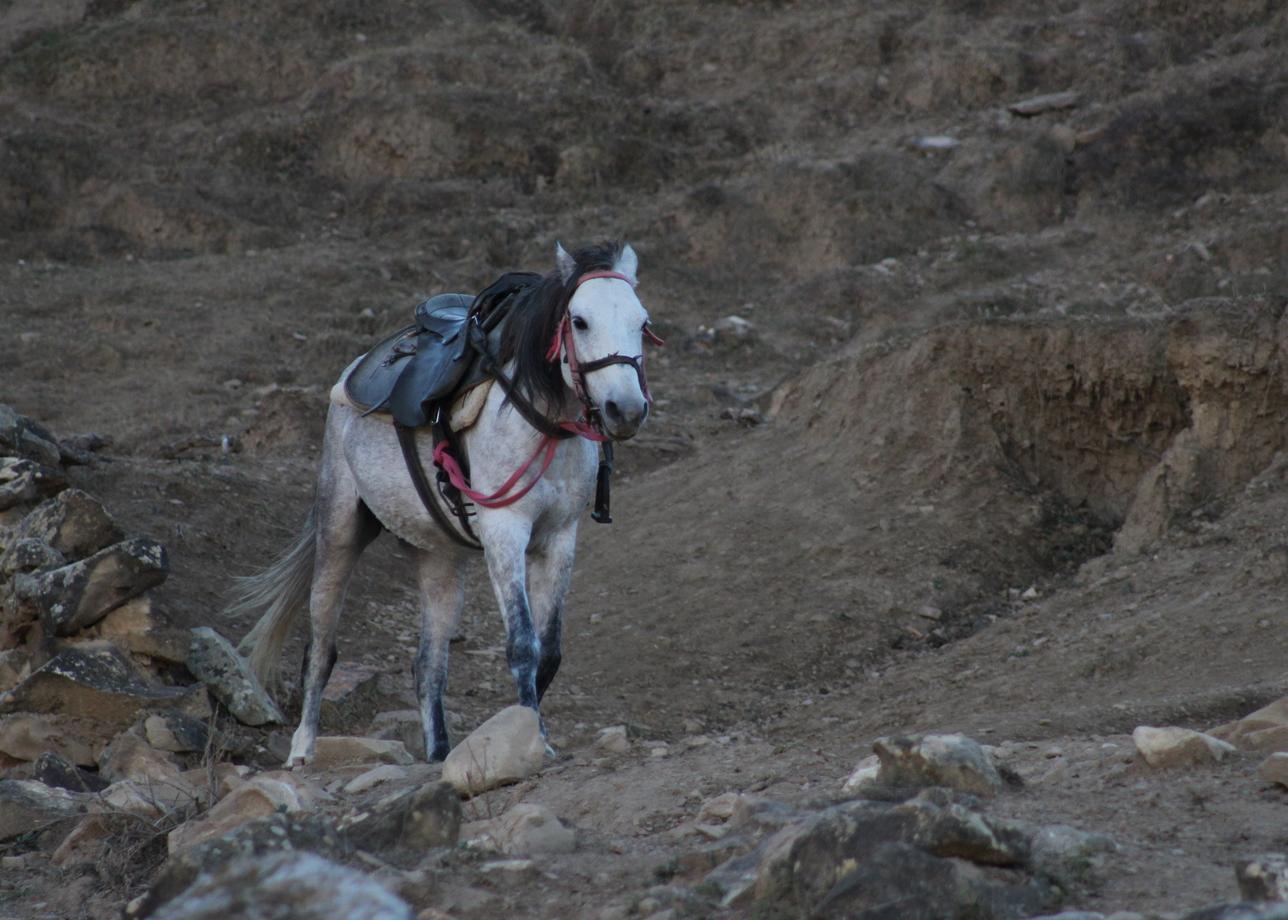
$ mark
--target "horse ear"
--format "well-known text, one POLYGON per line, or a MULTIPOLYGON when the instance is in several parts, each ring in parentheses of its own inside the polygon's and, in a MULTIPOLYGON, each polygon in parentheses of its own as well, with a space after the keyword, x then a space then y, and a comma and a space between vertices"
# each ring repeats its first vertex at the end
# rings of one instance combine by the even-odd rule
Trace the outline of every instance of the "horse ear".
POLYGON ((625 244, 612 270, 621 273, 629 278, 632 285, 637 285, 638 256, 630 245, 625 244))
POLYGON ((574 257, 567 252, 562 245, 561 242, 557 242, 555 251, 556 259, 556 263, 562 280, 564 284, 568 284, 576 274, 577 268, 574 257))

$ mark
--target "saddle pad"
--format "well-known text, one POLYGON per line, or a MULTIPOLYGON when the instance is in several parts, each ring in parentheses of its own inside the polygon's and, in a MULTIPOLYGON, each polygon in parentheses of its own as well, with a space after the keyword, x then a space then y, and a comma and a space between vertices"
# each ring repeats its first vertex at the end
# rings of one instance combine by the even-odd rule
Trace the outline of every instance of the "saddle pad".
MULTIPOLYGON (((452 429, 458 432, 466 430, 476 423, 486 403, 493 382, 491 378, 484 378, 463 391, 452 403, 449 418, 452 429)), ((375 414, 389 416, 388 410, 373 410, 369 407, 356 403, 348 393, 348 380, 354 369, 367 357, 362 355, 348 366, 330 392, 330 400, 333 404, 351 407, 364 414, 375 414)))

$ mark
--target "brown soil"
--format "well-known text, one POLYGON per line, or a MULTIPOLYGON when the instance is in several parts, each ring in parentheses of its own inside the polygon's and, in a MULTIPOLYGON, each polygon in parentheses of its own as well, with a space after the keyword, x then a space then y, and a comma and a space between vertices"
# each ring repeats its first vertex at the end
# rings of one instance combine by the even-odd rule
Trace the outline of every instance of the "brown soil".
MULTIPOLYGON (((668 860, 696 843, 674 832, 709 794, 746 789, 798 802, 833 795, 876 735, 954 729, 1008 748, 1028 785, 996 806, 1021 818, 1111 833, 1123 848, 1077 905, 1160 914, 1237 898, 1232 859, 1282 847, 1288 797, 1255 777, 1255 762, 1158 775, 1134 761, 1128 732, 1138 723, 1209 727, 1288 692, 1287 521, 1288 291, 1288 12, 1272 2, 872 3, 516 3, 488 0, 416 5, 330 0, 289 4, 7 0, 0 16, 0 399, 65 435, 94 430, 113 438, 106 463, 72 470, 73 483, 102 498, 127 530, 164 540, 174 568, 160 598, 183 623, 214 624, 231 575, 253 569, 286 543, 308 507, 327 390, 341 368, 433 291, 478 289, 503 269, 547 267, 554 244, 624 236, 640 251, 643 296, 669 346, 650 362, 657 414, 620 456, 612 528, 584 524, 561 671, 545 710, 564 760, 547 776, 472 807, 542 800, 583 831, 584 846, 533 881, 442 884, 417 903, 467 915, 591 915, 607 902, 638 899, 668 860), (598 727, 625 722, 672 752, 602 761, 590 747, 598 727), (1020 118, 1008 104, 1064 89, 1080 93, 1076 106, 1020 118), (749 336, 710 331, 730 313, 753 322, 749 336), (919 149, 917 137, 951 135, 956 149, 919 149), (227 433, 242 449, 226 457, 214 446, 227 433)), ((342 623, 341 658, 378 664, 410 685, 415 591, 401 552, 387 537, 367 552, 342 623)), ((477 574, 447 704, 472 727, 512 699, 498 618, 477 574)), ((60 889, 108 912, 118 894, 47 872, 10 891, 0 914, 71 917, 60 889)))

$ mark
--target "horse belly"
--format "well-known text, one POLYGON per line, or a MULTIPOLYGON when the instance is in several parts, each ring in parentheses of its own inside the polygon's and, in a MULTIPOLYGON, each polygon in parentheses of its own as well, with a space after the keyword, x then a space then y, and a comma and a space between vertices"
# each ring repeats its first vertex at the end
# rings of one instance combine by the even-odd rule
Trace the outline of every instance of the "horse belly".
MULTIPOLYGON (((423 549, 437 549, 449 540, 421 503, 414 489, 393 427, 387 416, 362 416, 350 407, 333 405, 332 411, 345 415, 341 427, 343 455, 357 485, 359 496, 385 529, 406 542, 423 549)), ((431 455, 433 447, 432 438, 427 431, 417 431, 417 445, 423 459, 431 455)), ((427 476, 433 482, 433 470, 427 476)))

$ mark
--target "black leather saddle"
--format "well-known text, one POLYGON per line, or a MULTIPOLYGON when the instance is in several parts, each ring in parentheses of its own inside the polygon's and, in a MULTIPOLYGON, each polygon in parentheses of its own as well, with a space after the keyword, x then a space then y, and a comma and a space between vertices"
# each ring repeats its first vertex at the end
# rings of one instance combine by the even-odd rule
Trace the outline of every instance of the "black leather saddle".
POLYGON ((467 324, 473 296, 457 293, 445 293, 430 298, 417 306, 414 313, 415 322, 383 340, 363 356, 345 380, 345 394, 365 414, 389 411, 397 423, 411 429, 429 424, 433 404, 444 401, 458 390, 477 360, 477 353, 469 347, 467 324))

